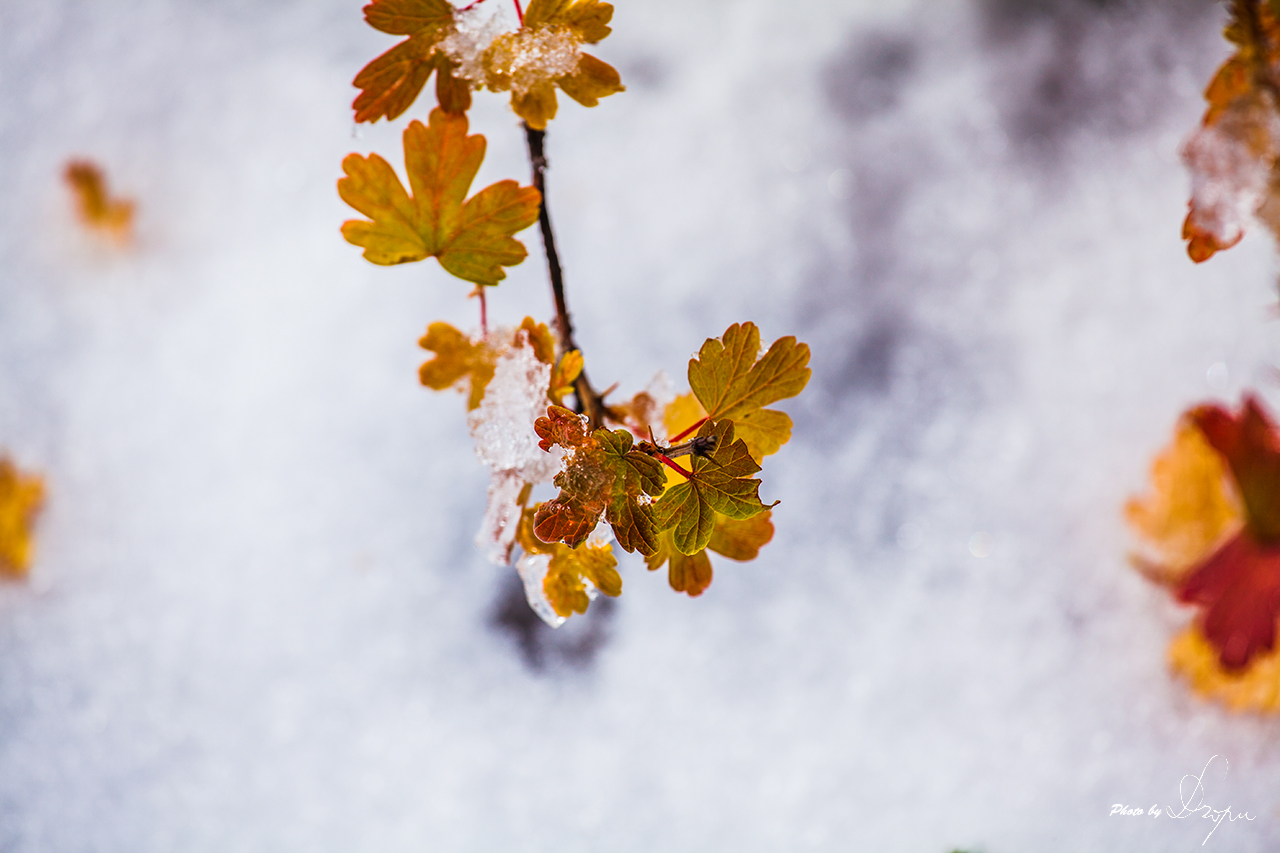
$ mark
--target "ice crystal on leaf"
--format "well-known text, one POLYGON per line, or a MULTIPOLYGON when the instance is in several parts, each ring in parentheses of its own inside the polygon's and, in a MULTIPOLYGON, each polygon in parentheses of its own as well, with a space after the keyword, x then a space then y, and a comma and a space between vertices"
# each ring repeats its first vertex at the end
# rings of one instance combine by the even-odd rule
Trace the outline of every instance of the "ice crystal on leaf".
POLYGON ((405 163, 412 197, 407 193, 391 166, 378 155, 349 154, 342 163, 347 176, 337 182, 341 198, 372 221, 350 220, 341 227, 344 238, 365 249, 364 257, 375 264, 392 265, 436 257, 444 269, 457 277, 481 285, 495 285, 506 276, 502 268, 522 263, 528 252, 511 236, 537 222, 540 196, 537 190, 505 179, 465 198, 484 158, 486 144, 483 135, 468 136, 467 117, 451 115, 438 108, 431 112, 428 126, 413 120, 404 133, 405 163))
POLYGON ((29 569, 33 550, 32 527, 43 500, 43 484, 40 478, 22 473, 9 459, 0 457, 0 574, 15 578, 25 577, 29 569))
POLYGON ((1238 49, 1219 69, 1204 92, 1208 105, 1201 126, 1184 145, 1183 158, 1192 175, 1192 197, 1183 230, 1189 256, 1198 263, 1239 242, 1252 218, 1258 218, 1280 237, 1280 174, 1277 170, 1277 158, 1280 154, 1280 24, 1271 3, 1258 0, 1232 0, 1225 36, 1238 49))

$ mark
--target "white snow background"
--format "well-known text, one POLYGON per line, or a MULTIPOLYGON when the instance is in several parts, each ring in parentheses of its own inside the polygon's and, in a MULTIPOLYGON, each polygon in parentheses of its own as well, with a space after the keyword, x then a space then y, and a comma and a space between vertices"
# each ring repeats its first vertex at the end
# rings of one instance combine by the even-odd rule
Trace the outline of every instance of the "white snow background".
MULTIPOLYGON (((400 131, 431 108, 430 90, 402 120, 353 130, 351 77, 395 40, 363 24, 359 0, 0 0, 0 445, 47 478, 49 497, 31 581, 0 587, 0 851, 950 851, 1265 851, 1280 843, 1280 725, 1201 702, 1166 672, 1165 644, 1190 617, 1128 567, 1121 509, 1187 405, 1256 387, 1276 407, 1275 248, 1261 234, 1197 267, 1177 239, 1189 184, 1176 152, 1201 115, 1200 90, 1227 54, 1221 8, 1207 2, 616 0, 615 33, 593 51, 618 67, 629 90, 588 111, 564 99, 549 132, 549 197, 590 375, 630 394, 663 368, 678 380, 702 340, 745 318, 813 345, 814 380, 790 410, 796 435, 763 472, 779 534, 752 564, 716 559, 714 585, 693 601, 624 556, 624 596, 553 632, 528 611, 513 571, 490 567, 473 545, 489 476, 473 454, 461 398, 420 388, 418 336, 436 318, 474 328, 477 306, 434 261, 389 269, 370 266, 337 230, 352 214, 334 191, 345 153, 377 151, 401 168, 400 131), (137 247, 123 254, 97 244, 76 225, 60 169, 76 155, 100 161, 115 189, 139 202, 137 247), (1217 754, 1206 802, 1254 817, 1217 828, 1203 820, 1109 816, 1113 804, 1176 806, 1179 781, 1217 754)), ((478 92, 470 120, 490 145, 478 185, 529 174, 520 130, 503 96, 478 92)), ((495 323, 552 314, 536 229, 522 235, 532 254, 489 299, 495 323)))

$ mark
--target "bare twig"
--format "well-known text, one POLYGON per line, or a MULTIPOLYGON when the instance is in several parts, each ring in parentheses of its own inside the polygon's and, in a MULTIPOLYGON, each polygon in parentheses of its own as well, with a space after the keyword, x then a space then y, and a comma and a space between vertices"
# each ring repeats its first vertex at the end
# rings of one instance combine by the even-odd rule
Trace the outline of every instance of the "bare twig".
MULTIPOLYGON (((563 275, 547 206, 545 173, 547 166, 544 147, 545 131, 532 129, 526 122, 525 129, 535 188, 540 192, 539 221, 556 311, 555 325, 562 353, 578 350, 566 301, 563 275)), ((601 428, 606 415, 614 416, 605 404, 603 396, 593 389, 584 369, 575 381, 576 411, 588 416, 590 430, 601 428)))

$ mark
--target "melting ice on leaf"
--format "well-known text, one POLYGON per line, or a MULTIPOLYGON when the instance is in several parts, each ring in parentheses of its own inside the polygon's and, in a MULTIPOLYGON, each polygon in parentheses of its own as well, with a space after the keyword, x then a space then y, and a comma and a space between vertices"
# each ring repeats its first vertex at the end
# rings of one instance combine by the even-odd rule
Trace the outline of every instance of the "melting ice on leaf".
POLYGON ((615 598, 621 594, 622 580, 616 569, 617 561, 608 542, 589 541, 575 548, 559 543, 547 543, 540 540, 533 531, 536 508, 525 510, 521 518, 518 540, 525 552, 521 559, 521 572, 535 579, 540 569, 543 573, 530 602, 537 610, 544 600, 559 619, 567 618, 574 613, 586 613, 593 589, 615 598))
POLYGON ((1182 156, 1192 176, 1192 198, 1183 229, 1189 255, 1197 264, 1240 241, 1252 217, 1260 218, 1274 234, 1280 236, 1280 176, 1276 164, 1280 149, 1280 25, 1272 3, 1261 0, 1230 0, 1230 19, 1224 34, 1236 47, 1235 53, 1220 67, 1204 92, 1208 104, 1201 126, 1186 142, 1182 156))
POLYGON ((43 485, 40 478, 23 474, 6 458, 0 458, 0 574, 12 577, 24 577, 29 569, 32 551, 32 527, 43 500, 43 485))
POLYGON ((613 13, 612 5, 594 0, 530 0, 520 30, 497 36, 483 54, 484 84, 492 91, 512 91, 512 109, 532 128, 542 131, 557 112, 556 87, 584 106, 595 107, 601 98, 624 90, 617 72, 612 66, 581 50, 581 45, 597 43, 612 32, 608 26, 613 13))
POLYGON ((665 484, 661 465, 657 460, 633 447, 633 436, 627 431, 602 428, 587 435, 584 418, 562 407, 552 406, 534 425, 544 450, 558 444, 570 452, 565 467, 553 482, 561 490, 556 498, 540 506, 534 520, 534 532, 543 542, 561 542, 573 547, 585 540, 603 516, 611 526, 619 545, 628 552, 652 553, 657 546, 651 498, 662 493, 665 484))
POLYGON ((342 164, 347 176, 338 181, 339 194, 347 203, 373 221, 349 220, 342 227, 344 238, 365 250, 364 257, 375 264, 392 265, 434 257, 454 276, 482 285, 495 285, 506 276, 502 267, 521 263, 527 250, 511 236, 537 222, 540 197, 536 189, 505 179, 465 198, 484 157, 485 141, 482 135, 467 136, 468 120, 437 108, 430 114, 428 127, 414 120, 403 133, 406 167, 412 197, 407 193, 391 166, 378 155, 347 155, 342 164))
POLYGON ((392 120, 403 114, 414 101, 432 74, 436 74, 437 99, 441 107, 449 113, 462 114, 470 107, 470 84, 454 76, 455 63, 442 48, 442 43, 455 29, 455 12, 448 0, 376 0, 364 8, 366 22, 384 33, 409 37, 374 60, 358 73, 353 84, 362 90, 353 103, 356 122, 374 122, 381 118, 392 120))

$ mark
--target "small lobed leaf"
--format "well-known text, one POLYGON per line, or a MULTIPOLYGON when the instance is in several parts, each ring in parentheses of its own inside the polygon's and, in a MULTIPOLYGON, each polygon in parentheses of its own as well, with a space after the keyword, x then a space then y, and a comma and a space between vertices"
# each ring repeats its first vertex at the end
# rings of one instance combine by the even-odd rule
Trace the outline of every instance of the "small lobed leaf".
POLYGON ((30 567, 33 548, 33 538, 32 529, 43 502, 44 494, 43 482, 39 477, 24 474, 7 458, 0 457, 0 574, 15 578, 25 577, 30 567))
POLYGON ((581 44, 598 42, 609 34, 608 21, 612 18, 613 6, 594 0, 533 0, 524 15, 522 28, 496 37, 483 54, 484 86, 495 92, 510 91, 512 109, 534 130, 543 130, 558 110, 556 87, 584 106, 595 107, 600 98, 626 90, 616 69, 596 57, 582 52, 581 44))
POLYGON ((548 407, 546 416, 535 420, 534 430, 541 439, 539 446, 545 451, 549 451, 552 445, 559 445, 568 449, 576 449, 591 441, 586 434, 586 419, 563 406, 555 405, 548 407))
POLYGON ((490 186, 463 202, 483 159, 485 147, 483 135, 467 136, 468 120, 436 108, 429 117, 429 125, 412 121, 404 133, 406 168, 413 195, 407 193, 390 165, 378 155, 350 155, 342 162, 346 176, 337 182, 341 198, 372 221, 350 220, 342 226, 344 238, 365 249, 364 256, 374 264, 391 265, 435 257, 452 275, 482 285, 495 285, 506 276, 503 267, 518 264, 526 258, 526 249, 511 236, 537 221, 540 196, 536 189, 505 180, 490 186))
POLYGON ((707 547, 713 532, 717 512, 735 519, 747 519, 769 508, 760 501, 758 493, 760 481, 751 476, 761 470, 741 440, 735 440, 733 422, 725 420, 705 422, 698 432, 699 437, 715 437, 715 449, 705 457, 692 456, 692 469, 686 482, 668 487, 653 507, 659 529, 673 531, 672 540, 677 550, 688 556, 707 547))
POLYGON ((459 330, 444 322, 434 322, 428 328, 427 333, 419 342, 420 347, 437 354, 434 358, 423 364, 419 371, 421 384, 434 390, 443 390, 465 382, 468 392, 468 410, 474 410, 479 406, 488 384, 494 375, 498 353, 484 341, 473 342, 459 330))
POLYGON ((771 403, 799 394, 807 384, 812 371, 807 367, 810 356, 809 347, 790 336, 777 339, 762 357, 757 358, 760 348, 759 330, 752 322, 731 325, 719 339, 707 339, 697 357, 690 360, 688 372, 690 387, 711 419, 738 419, 771 403))
POLYGON ((1243 672, 1224 669, 1219 662, 1218 651, 1195 624, 1185 630, 1172 641, 1168 651, 1169 662, 1173 670, 1189 680, 1194 691, 1202 696, 1218 701, 1235 711, 1280 712, 1280 649, 1256 656, 1243 672))
POLYGON ((616 597, 621 594, 622 580, 616 569, 617 561, 609 544, 597 546, 588 544, 574 549, 560 544, 551 559, 543 583, 544 592, 556 613, 565 618, 575 613, 584 614, 588 608, 589 600, 584 581, 589 582, 601 592, 611 597, 616 597))
POLYGON ((462 114, 470 107, 470 84, 453 76, 455 65, 440 48, 440 43, 454 29, 454 9, 447 0, 377 0, 364 8, 366 21, 373 27, 389 34, 410 36, 372 61, 361 70, 352 83, 362 90, 353 103, 356 122, 376 122, 379 118, 396 119, 410 107, 434 72, 437 77, 437 96, 440 107, 451 113, 462 114))
POLYGON ((666 530, 659 534, 657 547, 653 553, 645 557, 647 568, 651 571, 656 570, 664 565, 668 565, 668 583, 673 590, 685 593, 692 597, 700 596, 710 584, 713 578, 713 569, 705 549, 690 555, 683 554, 674 544, 672 530, 666 530))

